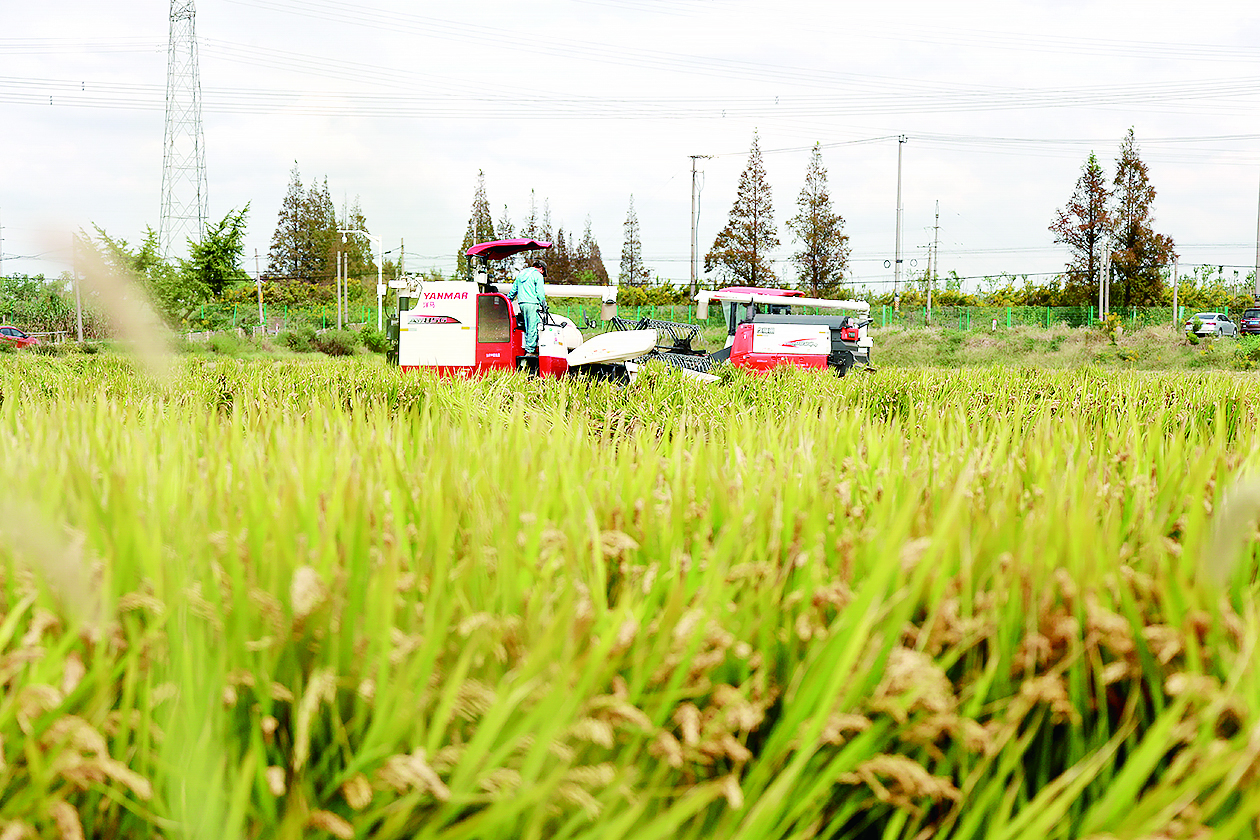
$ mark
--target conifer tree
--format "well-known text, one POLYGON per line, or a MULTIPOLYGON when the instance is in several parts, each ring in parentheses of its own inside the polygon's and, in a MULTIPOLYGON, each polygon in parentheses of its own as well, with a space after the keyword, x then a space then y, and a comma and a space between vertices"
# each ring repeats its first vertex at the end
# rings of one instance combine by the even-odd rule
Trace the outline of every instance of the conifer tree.
POLYGON ((845 276, 850 251, 849 238, 843 231, 844 219, 833 210, 827 184, 827 171, 822 162, 820 145, 815 143, 807 170, 805 184, 797 198, 797 215, 786 223, 802 247, 793 255, 792 261, 797 269, 798 287, 814 297, 828 296, 837 292, 845 276))
POLYGON ((1162 270, 1175 256, 1173 239, 1153 231, 1152 205, 1157 193, 1150 182, 1148 168, 1140 158, 1132 127, 1122 143, 1113 185, 1115 235, 1112 259, 1115 279, 1119 293, 1115 302, 1123 306, 1152 306, 1162 303, 1165 287, 1162 270))
POLYGON ((482 242, 492 241, 496 238, 493 222, 485 188, 484 172, 479 169, 476 188, 467 229, 457 257, 457 276, 462 277, 468 276, 470 265, 466 253, 467 249, 482 242))
MULTIPOLYGON (((372 240, 363 234, 344 234, 344 242, 340 242, 339 249, 344 255, 346 276, 351 283, 357 282, 362 286, 369 289, 374 288, 378 276, 372 240)), ((366 219, 361 209, 358 196, 355 202, 338 225, 339 229, 369 231, 366 219)), ((335 275, 335 257, 332 264, 335 275)))
POLYGON ((643 285, 651 276, 643 263, 641 249, 642 251, 638 220, 634 209, 633 196, 631 194, 626 220, 623 225, 623 245, 621 255, 619 283, 631 285, 643 285))
MULTIPOLYGON (((519 255, 512 255, 497 261, 491 268, 494 277, 499 280, 512 279, 519 270, 519 255)), ((510 216, 508 207, 505 203, 503 212, 496 229, 496 239, 503 240, 516 238, 516 231, 510 216)))
POLYGON ((375 285, 375 266, 372 260, 371 243, 366 237, 349 235, 347 244, 341 242, 340 228, 368 229, 357 199, 353 209, 339 222, 327 179, 304 192, 298 166, 295 162, 268 256, 267 278, 300 280, 304 282, 330 284, 335 283, 337 252, 349 253, 350 276, 372 276, 371 283, 375 285))
POLYGON ((1073 193, 1065 208, 1057 211, 1055 220, 1048 229, 1055 234, 1055 243, 1069 246, 1072 251, 1071 261, 1066 265, 1063 301, 1071 305, 1083 305, 1095 300, 1101 276, 1104 255, 1112 237, 1113 221, 1109 206, 1111 192, 1108 188, 1106 176, 1092 151, 1082 168, 1073 193))
POLYGON ((552 248, 548 251, 546 282, 550 284, 570 284, 575 282, 577 266, 577 256, 573 248, 570 236, 561 226, 556 233, 552 248))
POLYGON ((725 282, 748 286, 761 286, 773 281, 774 277, 769 253, 780 244, 774 221, 771 192, 760 153, 758 137, 755 132, 746 169, 741 173, 736 200, 729 214, 726 226, 720 231, 704 261, 705 273, 716 271, 725 282))
POLYGON ((335 282, 335 263, 339 238, 335 207, 326 177, 321 186, 311 185, 303 209, 304 229, 303 233, 304 253, 300 270, 301 276, 309 282, 331 284, 335 282))
POLYGON ((300 275, 303 249, 303 208, 305 197, 297 161, 291 171, 290 181, 278 215, 277 226, 273 235, 268 255, 268 277, 280 277, 295 278, 300 275))
POLYGON ((580 282, 601 285, 610 285, 610 279, 602 258, 601 252, 592 230, 591 219, 587 216, 582 240, 577 249, 578 260, 577 275, 580 282))

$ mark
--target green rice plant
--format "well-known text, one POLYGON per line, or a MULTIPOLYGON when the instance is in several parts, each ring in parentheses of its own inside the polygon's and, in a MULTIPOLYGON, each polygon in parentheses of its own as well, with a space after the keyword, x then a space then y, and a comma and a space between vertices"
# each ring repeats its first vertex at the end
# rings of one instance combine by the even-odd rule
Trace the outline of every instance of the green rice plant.
POLYGON ((1260 629, 1252 538, 1214 581, 1202 574, 1220 505, 1250 522, 1226 489, 1255 464, 1257 404, 1242 375, 1030 370, 898 371, 841 379, 798 371, 730 376, 714 387, 651 368, 631 386, 497 374, 476 381, 401 374, 373 356, 252 361, 180 358, 169 380, 147 379, 124 357, 17 357, 0 362, 0 463, 24 481, 0 503, 0 684, 0 826, 50 834, 76 822, 88 836, 595 837, 1031 837, 1255 836, 1259 678, 1252 654, 1260 629))

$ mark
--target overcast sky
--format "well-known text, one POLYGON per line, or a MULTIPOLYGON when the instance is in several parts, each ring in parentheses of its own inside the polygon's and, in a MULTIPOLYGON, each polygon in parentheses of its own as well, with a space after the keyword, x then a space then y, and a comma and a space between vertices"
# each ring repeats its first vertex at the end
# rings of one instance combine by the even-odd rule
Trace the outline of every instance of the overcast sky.
MULTIPOLYGON (((359 201, 372 231, 394 252, 405 242, 407 269, 452 269, 481 169, 496 222, 506 205, 518 226, 528 212, 530 190, 549 202, 553 224, 580 234, 588 215, 611 274, 616 275, 628 202, 633 193, 646 264, 669 279, 689 276, 691 159, 702 154, 699 235, 701 258, 726 220, 754 132, 759 132, 782 238, 780 270, 794 247, 784 223, 793 214, 812 144, 822 142, 834 207, 846 218, 857 284, 882 291, 891 280, 895 238, 898 136, 907 137, 903 150, 904 253, 908 268, 922 269, 940 204, 940 269, 971 277, 1002 272, 1040 274, 1061 270, 1067 255, 1047 230, 1092 149, 1111 172, 1121 139, 1132 125, 1156 190, 1156 230, 1174 237, 1183 264, 1214 264, 1246 276, 1255 260, 1260 170, 1260 11, 1253 2, 805 2, 801 0, 469 0, 443 3, 390 0, 200 0, 196 16, 211 219, 250 203, 247 268, 266 253, 295 160, 306 183, 326 178, 337 203, 359 201)), ((106 3, 84 0, 0 1, 0 229, 3 271, 56 274, 65 268, 67 232, 94 224, 129 241, 159 225, 169 4, 158 0, 106 3)))

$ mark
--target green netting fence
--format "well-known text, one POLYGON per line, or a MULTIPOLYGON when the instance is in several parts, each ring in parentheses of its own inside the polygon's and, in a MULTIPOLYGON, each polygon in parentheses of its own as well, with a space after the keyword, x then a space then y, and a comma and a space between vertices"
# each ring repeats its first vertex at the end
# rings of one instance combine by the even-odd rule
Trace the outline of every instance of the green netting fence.
MULTIPOLYGON (((1099 322, 1097 307, 968 306, 933 307, 930 319, 925 307, 896 310, 891 306, 874 305, 870 311, 875 327, 896 326, 911 328, 935 327, 964 330, 990 330, 1017 327, 1091 326, 1099 322)), ((724 322, 720 306, 710 305, 707 319, 697 319, 695 306, 678 305, 674 306, 620 306, 618 312, 621 317, 631 320, 647 318, 720 327, 724 322)), ((1173 308, 1169 307, 1117 307, 1112 309, 1126 329, 1173 324, 1173 308)), ((594 327, 600 319, 599 304, 551 304, 550 310, 568 317, 580 326, 594 327)), ((797 310, 810 314, 837 314, 833 311, 807 307, 797 310)), ((1194 311, 1179 306, 1179 323, 1192 316, 1194 311)))

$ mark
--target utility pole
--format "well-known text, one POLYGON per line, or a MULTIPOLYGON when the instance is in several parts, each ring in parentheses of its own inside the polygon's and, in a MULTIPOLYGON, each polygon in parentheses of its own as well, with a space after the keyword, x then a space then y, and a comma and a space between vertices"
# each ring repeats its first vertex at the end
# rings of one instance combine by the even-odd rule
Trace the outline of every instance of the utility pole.
POLYGON ((343 283, 342 279, 343 273, 343 254, 342 249, 338 248, 336 255, 336 278, 335 282, 336 288, 337 318, 337 328, 339 331, 343 329, 343 299, 342 295, 343 283))
POLYGON ((697 227, 698 217, 697 171, 696 162, 700 159, 710 159, 712 155, 691 155, 691 212, 691 260, 690 271, 691 293, 693 297, 698 293, 697 243, 698 235, 697 227))
POLYGON ((934 241, 932 251, 932 257, 929 263, 929 281, 927 297, 927 324, 931 324, 932 296, 936 275, 939 269, 939 198, 936 203, 934 233, 934 241))
POLYGON ((1178 290, 1178 261, 1174 257, 1173 266, 1173 302, 1172 323, 1175 329, 1179 326, 1178 290))
POLYGON ((1260 199, 1258 199, 1257 220, 1256 250, 1255 263, 1255 271, 1253 297, 1255 303, 1260 304, 1260 199))
POLYGON ((261 283, 261 276, 258 250, 255 248, 256 274, 256 278, 258 298, 259 316, 260 328, 264 336, 266 333, 266 324, 264 316, 263 299, 261 283))
POLYGON ((81 284, 80 272, 78 266, 78 250, 75 238, 71 236, 71 251, 74 282, 76 309, 77 333, 78 344, 82 345, 84 341, 81 296, 80 286, 81 284))
POLYGON ((896 215, 896 230, 894 276, 894 311, 899 311, 899 303, 900 297, 899 293, 902 269, 902 227, 903 217, 902 194, 902 148, 909 138, 901 134, 898 138, 897 192, 896 215))
MULTIPOLYGON (((1104 319, 1104 308, 1105 304, 1104 293, 1104 282, 1103 277, 1105 272, 1101 270, 1098 274, 1098 305, 1097 305, 1099 321, 1102 322, 1104 319)), ((1105 268, 1105 253, 1103 256, 1104 266, 1105 268)))

